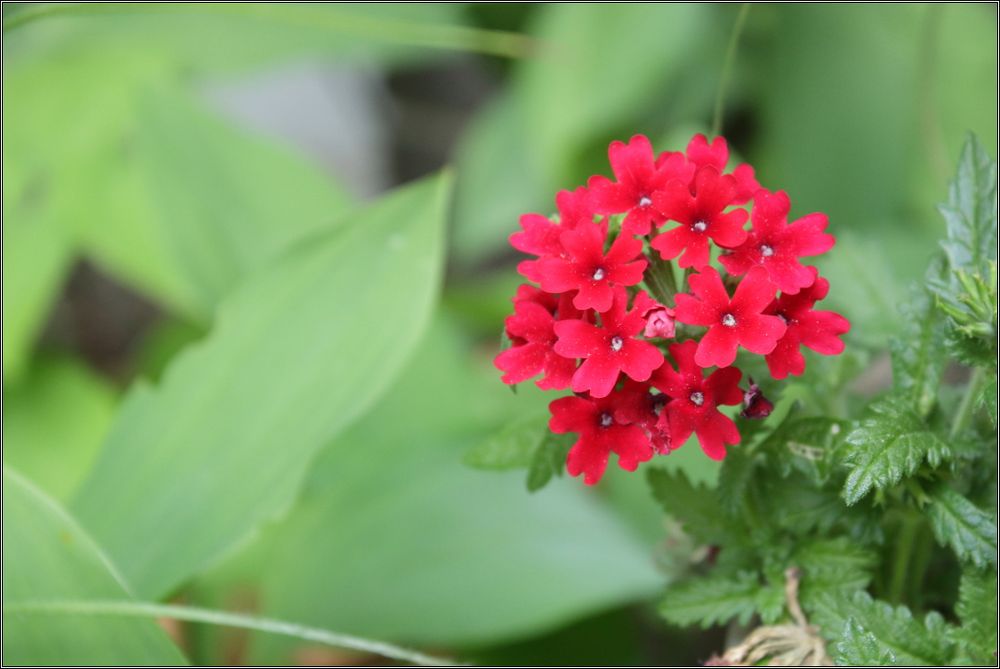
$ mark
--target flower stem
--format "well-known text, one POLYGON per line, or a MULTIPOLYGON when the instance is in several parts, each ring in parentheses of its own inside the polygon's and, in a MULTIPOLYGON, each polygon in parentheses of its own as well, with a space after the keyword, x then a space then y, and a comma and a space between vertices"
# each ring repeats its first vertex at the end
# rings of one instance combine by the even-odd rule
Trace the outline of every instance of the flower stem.
POLYGON ((899 533, 896 539, 896 549, 893 564, 893 570, 890 576, 887 598, 892 604, 900 604, 906 586, 910 560, 914 542, 922 520, 920 516, 909 514, 902 519, 899 533))
POLYGON ((742 3, 732 31, 726 53, 715 101, 711 134, 711 138, 719 135, 722 130, 722 122, 725 94, 731 74, 740 37, 752 3, 742 3))
POLYGON ((974 412, 975 403, 978 399, 980 389, 985 380, 985 376, 982 368, 973 368, 971 376, 959 406, 953 419, 949 433, 949 439, 953 440, 958 437, 961 433, 968 425, 974 412))

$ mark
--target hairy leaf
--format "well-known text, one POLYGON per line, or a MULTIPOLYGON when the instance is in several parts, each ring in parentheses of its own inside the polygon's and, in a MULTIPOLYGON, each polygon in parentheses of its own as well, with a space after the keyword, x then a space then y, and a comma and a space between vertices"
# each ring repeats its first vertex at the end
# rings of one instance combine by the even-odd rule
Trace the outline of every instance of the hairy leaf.
POLYGON ((826 593, 834 593, 861 589, 867 586, 872 576, 871 571, 876 563, 876 556, 872 551, 845 537, 831 539, 820 539, 798 546, 793 553, 791 563, 801 570, 800 599, 805 609, 810 610, 814 602, 826 593))
POLYGON ((756 575, 750 572, 740 572, 731 576, 715 575, 691 579, 669 586, 659 607, 661 615, 671 623, 682 626, 697 624, 703 627, 724 623, 734 618, 745 625, 758 607, 758 594, 762 587, 756 575))
POLYGON ((897 664, 897 660, 891 649, 881 644, 871 632, 866 630, 853 618, 848 618, 843 633, 834 646, 839 663, 851 666, 881 666, 897 664))
POLYGON ((950 185, 948 201, 938 207, 945 220, 947 227, 947 239, 941 242, 952 270, 963 270, 984 275, 988 273, 989 260, 996 260, 998 235, 997 214, 997 168, 984 147, 975 136, 970 134, 963 148, 956 174, 950 185))
POLYGON ((978 567, 996 563, 997 545, 997 525, 993 516, 977 507, 965 497, 946 484, 941 482, 930 493, 930 503, 926 509, 934 534, 940 544, 950 546, 960 559, 970 561, 978 567))
POLYGON ((678 519, 687 533, 707 543, 724 543, 735 535, 741 533, 726 516, 716 497, 715 492, 703 485, 694 485, 683 471, 669 471, 653 468, 649 468, 647 477, 654 496, 661 505, 665 512, 678 519))
POLYGON ((997 588, 997 574, 995 570, 978 570, 966 569, 962 575, 956 611, 963 625, 955 631, 953 636, 962 647, 962 653, 967 664, 987 664, 995 661, 998 645, 997 588))
POLYGON ((879 657, 891 656, 897 664, 936 665, 947 663, 951 656, 953 645, 948 638, 948 627, 937 613, 928 614, 921 624, 905 606, 894 607, 887 603, 873 599, 867 592, 859 590, 851 593, 845 591, 820 597, 813 608, 811 622, 819 626, 823 636, 834 645, 834 659, 842 663, 851 663, 846 657, 840 657, 838 643, 844 640, 847 653, 866 652, 872 663, 879 657))
POLYGON ((911 402, 913 409, 921 416, 926 416, 935 405, 942 370, 946 361, 946 351, 944 345, 944 330, 942 316, 924 289, 913 288, 909 301, 904 302, 900 309, 904 329, 902 335, 891 340, 893 383, 896 391, 911 402))
POLYGON ((844 459, 850 471, 841 493, 848 505, 853 505, 861 499, 872 489, 881 489, 899 482, 901 478, 912 474, 925 460, 934 467, 950 455, 948 445, 926 427, 923 421, 908 405, 906 401, 894 396, 877 402, 870 406, 871 415, 847 436, 844 448, 844 459))
POLYGON ((547 425, 548 413, 540 413, 525 417, 508 424, 488 437, 485 441, 469 451, 463 458, 464 463, 474 468, 491 470, 501 470, 521 468, 530 466, 534 460, 535 454, 548 431, 547 425))

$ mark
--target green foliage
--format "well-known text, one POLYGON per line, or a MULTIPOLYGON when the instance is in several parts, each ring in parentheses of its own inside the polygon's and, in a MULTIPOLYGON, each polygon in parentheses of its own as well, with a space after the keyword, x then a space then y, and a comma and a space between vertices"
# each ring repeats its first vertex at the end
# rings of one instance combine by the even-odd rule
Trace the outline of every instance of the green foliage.
POLYGON ((961 648, 958 662, 970 664, 987 664, 995 660, 998 646, 997 601, 997 574, 995 568, 988 571, 966 570, 962 576, 956 612, 962 623, 952 635, 961 648))
POLYGON ((872 414, 846 437, 843 457, 850 471, 843 488, 843 497, 849 505, 856 503, 873 489, 882 489, 899 482, 905 476, 912 475, 923 462, 936 466, 950 455, 949 447, 941 438, 931 431, 905 400, 898 397, 890 397, 872 404, 868 409, 872 414))
POLYGON ((705 627, 735 619, 745 625, 758 607, 758 597, 761 587, 757 576, 751 572, 739 572, 731 576, 713 575, 681 582, 668 587, 660 606, 660 613, 671 623, 685 626, 697 623, 705 627))
POLYGON ((18 610, 18 606, 52 600, 75 599, 80 600, 131 599, 130 589, 109 559, 77 523, 60 505, 12 469, 3 468, 3 664, 8 665, 132 664, 159 665, 187 664, 184 658, 162 629, 151 620, 120 618, 102 620, 83 615, 56 615, 18 610))
POLYGON ((948 201, 938 207, 947 224, 947 238, 941 242, 946 261, 929 275, 929 287, 934 292, 940 307, 949 317, 949 342, 955 355, 966 364, 992 367, 995 374, 997 351, 997 167, 977 138, 970 135, 963 149, 956 175, 950 186, 948 201))
POLYGON ((914 618, 909 609, 903 606, 894 607, 885 602, 876 600, 862 590, 848 594, 843 592, 823 598, 817 606, 812 621, 820 626, 824 636, 835 641, 833 657, 840 664, 877 664, 889 661, 894 664, 929 665, 947 664, 952 655, 953 645, 948 638, 948 627, 939 614, 933 613, 927 615, 922 622, 914 618))
POLYGON ((977 507, 965 497, 945 483, 940 483, 930 493, 930 502, 927 507, 927 513, 936 538, 940 543, 949 545, 960 559, 969 561, 980 568, 991 564, 995 565, 997 557, 997 527, 995 515, 987 513, 977 507))
POLYGON ((891 340, 893 383, 919 416, 927 417, 937 400, 937 394, 945 360, 940 354, 944 341, 944 330, 941 315, 924 289, 913 288, 910 292, 910 300, 902 305, 899 310, 904 324, 902 335, 891 340))
POLYGON ((290 505, 311 458, 326 442, 368 408, 391 381, 414 347, 435 302, 442 258, 442 237, 449 179, 445 176, 407 187, 352 216, 351 221, 297 246, 226 299, 211 335, 175 360, 156 389, 140 384, 126 398, 98 460, 72 504, 80 518, 116 560, 139 595, 154 597, 163 595, 251 534, 260 523, 282 514, 290 505))
POLYGON ((490 470, 503 470, 528 467, 532 465, 547 434, 548 413, 540 414, 519 418, 488 437, 484 442, 467 452, 463 458, 464 463, 475 468, 490 470))
POLYGON ((529 467, 526 483, 529 492, 534 492, 543 488, 555 476, 562 476, 566 463, 568 454, 575 440, 575 435, 570 433, 564 434, 558 434, 547 432, 535 451, 529 467))
POLYGON ((790 562, 799 568, 801 574, 800 599, 806 610, 812 610, 818 600, 830 593, 859 590, 865 588, 872 579, 872 570, 877 563, 877 555, 874 550, 846 537, 838 537, 830 539, 820 539, 802 544, 793 551, 790 562))
POLYGON ((117 394, 104 380, 80 363, 70 358, 46 357, 37 360, 22 383, 4 392, 3 461, 30 478, 50 495, 61 501, 68 500, 88 470, 99 450, 113 419, 117 394))
MULTIPOLYGON (((265 615, 376 637, 437 646, 480 645, 533 634, 618 604, 657 593, 663 581, 650 562, 648 551, 609 510, 574 481, 562 480, 531 496, 525 493, 519 472, 481 472, 461 464, 461 454, 490 430, 476 406, 489 405, 493 419, 537 411, 537 403, 518 395, 516 408, 502 401, 511 398, 486 360, 476 356, 450 321, 438 319, 395 384, 369 414, 331 442, 314 462, 300 502, 288 517, 261 537, 265 545, 246 570, 254 580, 263 579, 259 599, 265 615), (285 549, 308 544, 309 550, 285 549)), ((287 641, 262 635, 252 640, 252 660, 268 664, 288 662, 292 646, 287 641)))
POLYGON ((724 541, 735 531, 727 521, 721 505, 714 491, 702 484, 698 485, 691 482, 685 472, 650 468, 647 477, 653 495, 667 513, 681 522, 685 532, 707 543, 716 543, 724 541))

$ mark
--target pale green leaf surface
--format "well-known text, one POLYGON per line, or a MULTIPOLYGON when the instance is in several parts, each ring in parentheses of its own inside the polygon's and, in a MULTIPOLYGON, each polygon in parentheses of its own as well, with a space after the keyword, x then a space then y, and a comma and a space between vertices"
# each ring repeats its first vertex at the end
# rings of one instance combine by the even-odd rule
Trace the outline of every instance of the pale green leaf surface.
MULTIPOLYGON (((495 417, 539 405, 511 396, 485 359, 477 359, 450 324, 442 320, 435 326, 392 391, 362 420, 333 442, 316 461, 299 507, 266 538, 277 550, 259 565, 265 579, 261 599, 267 615, 400 642, 441 645, 479 645, 534 634, 591 612, 655 593, 663 582, 652 566, 651 554, 578 479, 562 478, 534 495, 525 493, 520 472, 479 472, 461 463, 462 452, 484 432, 474 404, 488 400, 495 417)), ((254 660, 262 662, 287 662, 293 650, 280 639, 258 638, 254 660)))
POLYGON ((35 482, 50 495, 60 500, 67 500, 87 472, 100 447, 114 416, 117 399, 114 389, 83 364, 72 359, 51 357, 38 359, 23 382, 4 391, 3 460, 35 482))
MULTIPOLYGON (((128 588, 100 548, 58 504, 13 470, 3 467, 3 603, 5 607, 20 603, 64 599, 121 599, 129 597, 128 588)), ((187 664, 185 659, 163 631, 151 620, 93 618, 86 615, 58 615, 5 611, 3 615, 3 664, 106 665, 144 664, 149 665, 187 664)))
POLYGON ((997 589, 997 575, 995 570, 978 570, 968 569, 963 572, 956 611, 963 625, 955 631, 954 636, 964 647, 964 655, 969 664, 989 664, 996 655, 998 644, 997 589))
POLYGON ((301 243, 244 285, 223 303, 212 334, 177 358, 156 389, 141 383, 129 393, 94 468, 72 504, 81 519, 115 559, 141 597, 157 598, 204 568, 252 534, 261 522, 281 515, 293 499, 310 459, 328 440, 366 410, 391 381, 414 347, 435 301, 442 260, 442 238, 449 178, 443 176, 398 190, 351 217, 350 223, 301 243))
POLYGON ((660 613, 671 623, 682 626, 698 624, 703 627, 725 623, 734 618, 743 624, 747 623, 758 606, 758 594, 762 587, 756 575, 750 572, 741 572, 734 575, 715 575, 694 578, 669 586, 659 607, 660 613))

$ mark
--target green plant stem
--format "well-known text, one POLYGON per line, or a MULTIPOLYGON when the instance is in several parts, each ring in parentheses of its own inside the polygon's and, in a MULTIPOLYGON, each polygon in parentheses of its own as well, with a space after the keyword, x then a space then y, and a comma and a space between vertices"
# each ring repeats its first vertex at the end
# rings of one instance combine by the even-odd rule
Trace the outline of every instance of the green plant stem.
POLYGON ((715 101, 711 133, 712 137, 719 135, 722 130, 722 120, 725 96, 733 65, 739 41, 752 3, 742 3, 730 36, 715 101))
POLYGON ((173 4, 165 3, 63 3, 36 5, 23 9, 3 21, 2 30, 4 35, 15 29, 43 19, 60 16, 98 16, 132 14, 207 14, 248 17, 286 24, 325 29, 335 32, 377 40, 430 48, 471 52, 507 58, 524 58, 538 51, 536 41, 527 36, 511 32, 470 28, 465 26, 421 23, 388 18, 376 18, 330 6, 319 8, 304 5, 277 3, 252 4, 248 3, 208 3, 204 4, 182 3, 173 4))
POLYGON ((888 601, 894 604, 901 603, 908 579, 907 579, 914 540, 916 539, 922 519, 919 515, 909 514, 902 519, 900 530, 896 540, 894 559, 890 576, 887 597, 888 601))
POLYGON ((983 369, 978 367, 973 370, 964 394, 952 422, 949 434, 949 439, 953 440, 959 436, 966 428, 971 420, 981 387, 986 378, 983 369))
POLYGON ((22 602, 3 605, 3 613, 32 613, 78 615, 97 615, 154 618, 166 618, 254 630, 292 637, 346 649, 375 654, 392 659, 424 666, 461 666, 453 661, 428 655, 382 642, 277 620, 246 615, 187 606, 116 600, 92 601, 53 601, 22 602))

